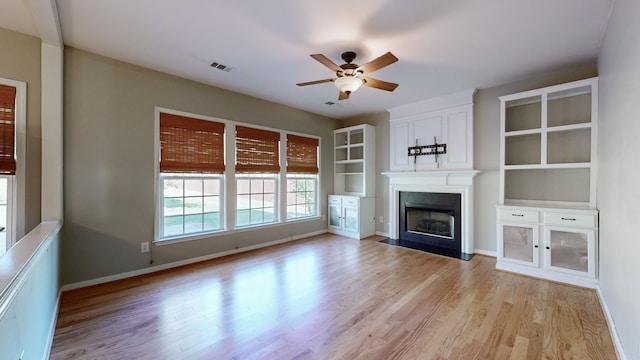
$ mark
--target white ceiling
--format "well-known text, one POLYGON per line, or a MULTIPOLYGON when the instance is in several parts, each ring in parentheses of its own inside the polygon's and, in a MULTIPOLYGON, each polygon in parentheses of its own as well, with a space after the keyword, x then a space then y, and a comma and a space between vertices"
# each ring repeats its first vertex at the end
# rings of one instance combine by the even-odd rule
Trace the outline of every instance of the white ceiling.
MULTIPOLYGON (((613 0, 352 0, 348 1, 252 0, 225 1, 217 0, 57 0, 57 10, 64 43, 70 46, 189 79, 331 117, 344 118, 370 113, 467 89, 493 86, 535 75, 551 68, 597 58, 613 0), (308 55, 321 52, 338 64, 343 64, 339 54, 349 49, 358 53, 355 63, 362 64, 390 51, 398 57, 399 61, 370 75, 375 78, 401 84, 393 93, 365 87, 352 94, 349 100, 337 101, 338 91, 331 82, 299 88, 296 83, 334 77, 332 72, 308 55), (208 66, 213 60, 232 67, 231 73, 217 70, 208 66)), ((40 13, 55 14, 41 9, 56 4, 56 0, 2 0, 0 7, 0 27, 37 36, 47 28, 40 13)))

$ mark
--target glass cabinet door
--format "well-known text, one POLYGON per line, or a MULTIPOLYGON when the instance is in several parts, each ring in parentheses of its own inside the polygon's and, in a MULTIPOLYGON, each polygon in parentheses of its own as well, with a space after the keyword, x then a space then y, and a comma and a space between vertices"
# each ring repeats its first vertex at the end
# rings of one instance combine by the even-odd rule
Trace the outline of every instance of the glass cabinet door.
POLYGON ((337 205, 329 205, 329 226, 340 229, 342 224, 341 223, 342 219, 341 214, 341 206, 337 205))
POLYGON ((356 207, 344 206, 344 228, 342 229, 349 231, 358 232, 358 208, 356 207))
POLYGON ((502 223, 499 229, 501 233, 500 238, 502 239, 500 252, 499 256, 504 260, 534 266, 538 266, 539 250, 537 225, 502 223))
POLYGON ((545 263, 548 268, 558 271, 582 275, 595 276, 595 260, 594 253, 595 249, 594 230, 586 230, 557 227, 547 227, 546 232, 547 244, 545 244, 545 263))

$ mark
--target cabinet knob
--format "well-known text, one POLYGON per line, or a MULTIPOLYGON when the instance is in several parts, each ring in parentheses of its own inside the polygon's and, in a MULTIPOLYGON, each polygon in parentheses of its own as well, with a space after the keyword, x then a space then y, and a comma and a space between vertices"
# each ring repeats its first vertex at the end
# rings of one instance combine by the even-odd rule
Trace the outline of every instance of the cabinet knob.
POLYGON ((534 245, 534 248, 539 248, 539 245, 534 245))
POLYGON ((544 247, 548 250, 550 250, 550 247, 548 246, 544 247))

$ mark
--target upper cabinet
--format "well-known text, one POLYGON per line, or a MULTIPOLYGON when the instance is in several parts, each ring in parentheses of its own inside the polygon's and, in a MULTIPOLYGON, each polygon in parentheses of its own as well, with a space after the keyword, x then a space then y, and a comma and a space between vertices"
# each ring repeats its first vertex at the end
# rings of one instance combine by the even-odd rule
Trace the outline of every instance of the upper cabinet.
POLYGON ((583 80, 500 97, 501 105, 501 143, 500 204, 520 204, 572 206, 595 208, 597 136, 597 78, 583 80))
POLYGON ((473 169, 473 95, 476 89, 472 89, 445 97, 433 99, 396 108, 390 109, 390 171, 421 171, 445 169, 473 169))
POLYGON ((375 196, 375 127, 370 125, 365 124, 334 130, 334 193, 341 195, 375 196))

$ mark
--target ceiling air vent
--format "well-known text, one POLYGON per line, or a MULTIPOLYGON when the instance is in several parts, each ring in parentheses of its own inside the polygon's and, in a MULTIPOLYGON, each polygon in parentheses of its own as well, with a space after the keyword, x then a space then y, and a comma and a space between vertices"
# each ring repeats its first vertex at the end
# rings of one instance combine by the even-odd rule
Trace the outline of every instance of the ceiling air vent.
POLYGON ((233 68, 229 66, 214 61, 209 65, 213 68, 221 70, 226 72, 230 72, 233 68))
POLYGON ((329 105, 330 106, 335 104, 335 103, 331 101, 327 101, 326 103, 325 101, 325 105, 329 105))

